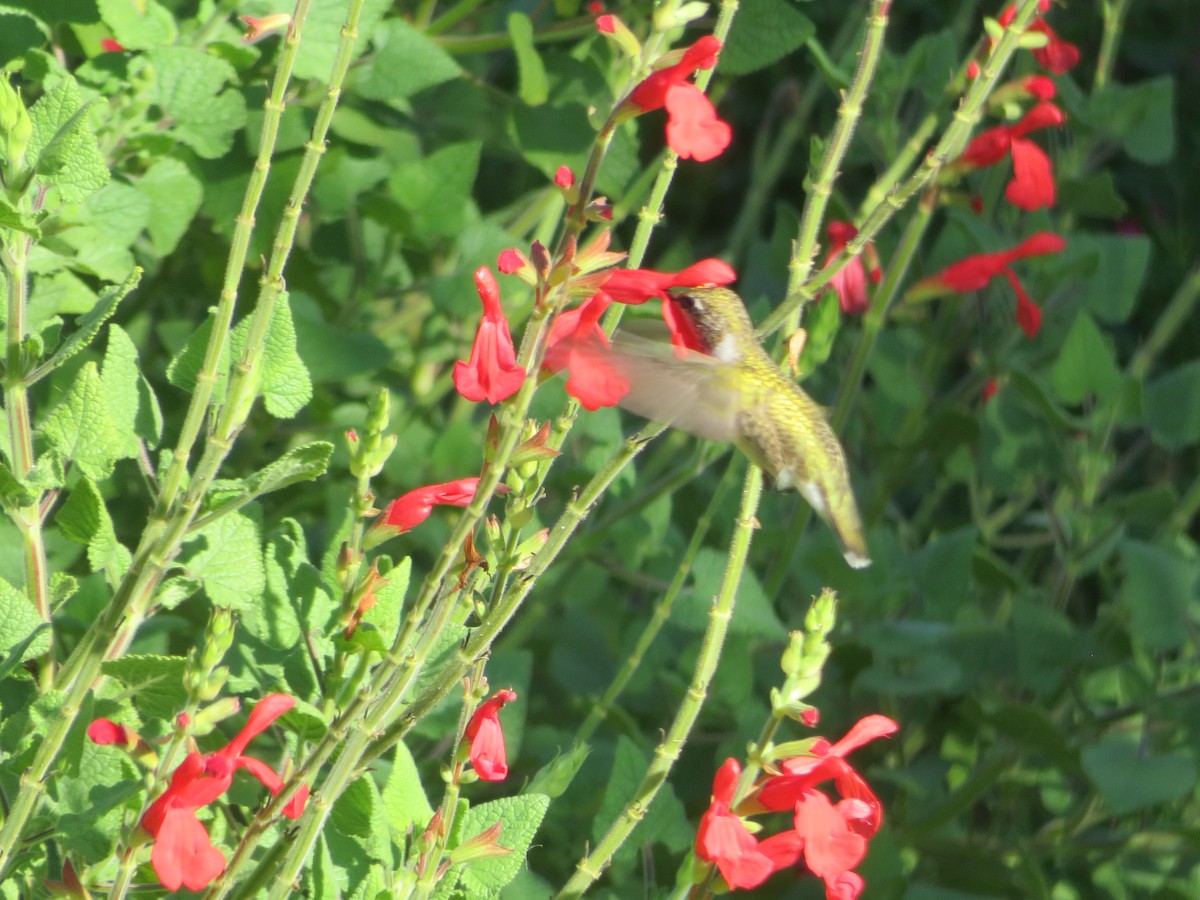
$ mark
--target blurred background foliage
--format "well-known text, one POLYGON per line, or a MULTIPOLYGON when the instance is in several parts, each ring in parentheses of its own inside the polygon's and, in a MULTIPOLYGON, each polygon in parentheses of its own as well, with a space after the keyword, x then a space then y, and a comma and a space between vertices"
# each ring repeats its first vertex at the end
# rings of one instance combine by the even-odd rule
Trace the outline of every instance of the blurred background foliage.
MULTIPOLYGON (((852 572, 794 494, 767 495, 716 689, 669 786, 596 895, 627 898, 667 883, 709 798, 713 770, 760 730, 785 637, 822 585, 842 596, 834 653, 815 701, 831 739, 865 712, 883 712, 902 723, 898 737, 863 751, 860 766, 884 798, 888 819, 862 869, 870 897, 1194 897, 1200 894, 1200 809, 1196 794, 1200 717, 1197 650, 1200 361, 1196 318, 1200 123, 1183 112, 1200 90, 1193 10, 1163 1, 1131 4, 1116 39, 1111 78, 1095 83, 1105 8, 1125 4, 1074 0, 1049 14, 1056 31, 1082 49, 1082 64, 1057 81, 1067 126, 1038 136, 1054 161, 1060 198, 1055 208, 1025 215, 1003 202, 1004 171, 983 170, 945 188, 907 285, 971 253, 1001 249, 1040 229, 1064 235, 1066 252, 1022 264, 1022 281, 1047 314, 1040 335, 1028 341, 1014 325, 1008 287, 897 308, 874 349, 843 434, 875 564, 852 572)), ((368 0, 361 43, 286 273, 299 354, 312 379, 312 401, 291 420, 255 414, 231 457, 228 478, 250 473, 286 449, 319 438, 340 444, 327 478, 264 503, 264 531, 293 516, 318 561, 344 519, 351 485, 340 434, 361 424, 370 392, 388 387, 399 445, 377 486, 380 498, 478 472, 487 412, 453 393, 449 368, 468 352, 479 309, 470 274, 507 247, 551 240, 563 203, 549 179, 560 164, 580 170, 595 132, 589 107, 608 104, 614 52, 575 3, 400 4, 368 0)), ((234 16, 277 12, 268 1, 141 0, 10 0, 0 8, 0 65, 16 72, 30 102, 75 72, 113 179, 79 205, 33 260, 35 320, 89 310, 101 281, 121 281, 135 260, 147 273, 119 313, 161 406, 162 434, 175 435, 185 403, 167 373, 217 296, 231 232, 251 165, 278 39, 247 46, 234 16)), ((866 4, 748 0, 738 14, 711 93, 735 134, 731 149, 712 163, 681 162, 646 263, 674 270, 706 255, 726 256, 740 271, 739 289, 759 321, 780 298, 811 161, 818 160, 861 41, 866 4)), ((489 680, 522 696, 504 713, 514 774, 531 773, 564 747, 637 638, 732 457, 669 432, 622 477, 539 587, 492 657, 489 680)), ((512 897, 564 881, 578 853, 632 791, 658 733, 679 702, 723 567, 737 496, 726 490, 678 607, 566 795, 552 806, 512 897)), ((874 181, 931 111, 943 127, 953 111, 948 85, 998 7, 913 1, 893 4, 883 60, 832 201, 832 217, 852 219, 874 181)), ((342 0, 314 0, 250 259, 265 256, 319 101, 342 17, 342 0)), ((617 245, 628 242, 663 150, 660 128, 632 123, 619 131, 598 183, 614 204, 617 245)), ((540 519, 546 525, 638 423, 613 409, 582 415, 548 481, 540 519)), ((134 650, 184 654, 207 617, 203 604, 185 604, 152 620, 134 650)), ((806 388, 832 406, 860 324, 843 317, 806 388)), ((118 536, 131 545, 143 523, 138 470, 122 463, 106 491, 118 536)), ((456 711, 425 720, 409 747, 434 779, 456 711)), ((284 665, 248 640, 231 654, 236 684, 259 685, 284 665)), ((441 513, 402 539, 419 572, 449 532, 441 513)), ((107 594, 91 574, 65 612, 81 631, 107 594)), ((517 280, 501 283, 510 320, 521 323, 532 300, 517 280)), ((538 419, 559 415, 566 395, 552 379, 534 401, 538 419)), ((776 877, 762 896, 816 897, 820 886, 776 877)), ((38 388, 42 408, 68 388, 79 366, 67 366, 38 388)), ((83 548, 59 538, 49 544, 54 566, 68 570, 83 548)), ((20 583, 19 543, 4 540, 0 571, 20 583)), ((885 269, 907 211, 877 241, 885 269)), ((641 30, 647 5, 610 9, 641 30)))

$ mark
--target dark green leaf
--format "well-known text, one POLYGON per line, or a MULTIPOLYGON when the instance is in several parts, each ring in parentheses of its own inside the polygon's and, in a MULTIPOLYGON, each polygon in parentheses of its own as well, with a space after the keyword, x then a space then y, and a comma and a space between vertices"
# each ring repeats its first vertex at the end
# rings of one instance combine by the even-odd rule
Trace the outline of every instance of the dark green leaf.
POLYGON ((740 75, 749 73, 772 64, 794 51, 815 35, 816 28, 813 22, 785 0, 757 0, 743 6, 735 18, 725 46, 720 56, 718 70, 723 74, 740 75))
POLYGON ((1179 450, 1200 441, 1200 360, 1194 360, 1160 376, 1146 386, 1144 397, 1145 417, 1155 440, 1159 445, 1169 450, 1179 450))

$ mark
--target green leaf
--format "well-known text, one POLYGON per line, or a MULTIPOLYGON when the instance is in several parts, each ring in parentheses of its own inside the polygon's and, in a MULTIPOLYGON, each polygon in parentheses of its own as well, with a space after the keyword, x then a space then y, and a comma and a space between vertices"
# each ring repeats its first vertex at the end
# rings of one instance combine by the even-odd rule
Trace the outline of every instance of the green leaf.
POLYGON ((1149 264, 1151 244, 1146 236, 1124 236, 1077 233, 1071 236, 1067 248, 1061 256, 1061 262, 1064 269, 1074 262, 1086 261, 1094 266, 1089 276, 1075 285, 1075 289, 1082 298, 1084 308, 1101 321, 1114 324, 1126 321, 1134 309, 1149 264))
POLYGON ((396 745, 392 763, 392 768, 382 793, 382 802, 392 838, 397 844, 404 845, 406 835, 411 831, 418 832, 425 828, 433 815, 433 809, 428 800, 411 752, 402 741, 396 745))
POLYGON ((1115 220, 1123 217, 1128 210, 1128 206, 1117 190, 1113 172, 1108 170, 1093 172, 1075 179, 1061 179, 1058 184, 1058 198, 1060 207, 1072 211, 1078 216, 1111 219, 1115 220))
POLYGON ((559 753, 539 770, 529 782, 527 793, 544 794, 553 799, 560 797, 567 789, 592 750, 586 745, 580 744, 574 746, 565 753, 559 753))
POLYGON ((80 478, 72 489, 67 500, 55 515, 55 522, 65 537, 88 547, 89 564, 94 571, 111 571, 114 580, 124 575, 131 561, 131 553, 117 541, 112 522, 100 493, 93 482, 86 478, 80 478))
MULTIPOLYGON (((303 49, 297 57, 294 68, 294 78, 327 80, 330 76, 346 15, 347 5, 343 0, 312 0, 304 25, 303 36, 303 49)), ((360 35, 371 35, 383 14, 391 5, 391 0, 366 0, 362 7, 358 29, 360 35)), ((361 52, 364 42, 360 40, 357 47, 361 52)))
POLYGON ((57 187, 64 202, 77 202, 108 183, 109 172, 93 131, 86 119, 86 112, 75 80, 69 76, 39 99, 29 111, 33 128, 26 156, 47 183, 57 187))
POLYGON ((371 624, 379 631, 385 646, 391 646, 397 634, 402 617, 404 600, 410 583, 412 566, 412 559, 407 557, 387 572, 381 585, 376 588, 376 605, 364 614, 363 622, 371 624))
POLYGON ((1174 83, 1171 76, 1163 76, 1131 85, 1116 83, 1107 84, 1090 99, 1087 110, 1087 117, 1090 124, 1104 134, 1118 141, 1133 158, 1148 165, 1157 165, 1167 162, 1174 154, 1175 144, 1174 121, 1174 83))
MULTIPOLYGON (((395 18, 382 23, 374 35, 375 53, 365 65, 356 85, 357 92, 369 99, 390 103, 410 97, 420 91, 460 76, 462 69, 454 59, 434 41, 402 19, 395 18)), ((310 37, 306 27, 304 39, 307 48, 310 37)))
POLYGON ((39 616, 33 603, 27 596, 4 579, 0 577, 0 646, 6 654, 5 666, 10 668, 13 661, 7 654, 17 656, 16 663, 47 653, 51 646, 49 629, 39 616))
POLYGON ((196 532, 185 545, 184 561, 190 574, 203 580, 205 589, 215 606, 247 613, 260 600, 266 585, 260 526, 256 520, 241 512, 235 512, 220 518, 196 532))
POLYGON ((128 50, 148 50, 172 44, 178 36, 174 18, 170 12, 155 0, 139 0, 131 3, 127 0, 97 0, 101 17, 112 32, 113 37, 128 50))
POLYGON ((1144 396, 1145 418, 1156 443, 1168 450, 1177 451, 1200 441, 1200 360, 1194 360, 1156 378, 1146 386, 1144 396))
POLYGON ((518 95, 523 102, 531 106, 541 105, 547 101, 549 94, 549 88, 546 70, 534 41, 534 29, 531 19, 526 14, 519 12, 511 12, 506 19, 506 27, 518 63, 518 95))
POLYGON ((211 515, 242 506, 260 496, 293 484, 318 479, 326 470, 333 451, 333 445, 327 442, 317 441, 290 450, 263 469, 244 479, 216 482, 205 499, 206 512, 211 515))
POLYGON ((16 230, 28 235, 37 240, 41 238, 41 231, 34 219, 24 214, 11 203, 6 197, 0 196, 0 228, 8 228, 16 230))
POLYGON ((171 157, 159 157, 136 183, 136 188, 151 201, 148 230, 155 253, 165 257, 174 250, 200 207, 203 195, 202 184, 184 163, 171 157))
POLYGON ((10 63, 21 57, 30 49, 42 46, 46 41, 46 37, 39 28, 37 20, 31 16, 8 9, 0 9, 0 68, 8 67, 10 63))
POLYGON ((720 55, 718 69, 722 74, 737 75, 746 74, 775 63, 798 48, 815 35, 816 28, 813 22, 785 0, 756 0, 743 6, 735 18, 725 46, 720 55))
MULTIPOLYGON (((678 622, 682 627, 701 632, 706 628, 714 599, 719 592, 727 561, 725 554, 713 548, 702 548, 693 563, 693 585, 681 594, 677 608, 678 622)), ((743 570, 737 594, 736 608, 729 627, 735 632, 770 639, 781 639, 786 633, 786 629, 774 611, 755 574, 748 568, 743 570)))
POLYGON ((1101 401, 1108 400, 1120 386, 1121 376, 1110 342, 1086 312, 1079 312, 1062 345, 1051 372, 1051 382, 1060 400, 1069 405, 1077 405, 1090 395, 1101 401))
POLYGON ((86 314, 97 305, 97 294, 74 274, 64 269, 45 275, 35 275, 33 280, 28 315, 31 324, 37 324, 60 315, 75 315, 86 314))
POLYGON ((1156 754, 1144 750, 1135 736, 1114 735, 1083 748, 1081 755, 1084 772, 1103 796, 1111 814, 1119 815, 1170 802, 1191 793, 1197 778, 1196 762, 1190 754, 1183 752, 1156 754))
POLYGON ((131 339, 120 327, 114 324, 108 328, 108 343, 101 371, 101 384, 108 407, 110 417, 116 428, 121 442, 122 457, 135 457, 140 451, 135 425, 138 417, 140 400, 139 385, 141 380, 137 351, 131 339))
POLYGON ((81 369, 64 399, 50 413, 38 430, 65 459, 73 460, 83 473, 94 480, 102 480, 108 477, 116 460, 122 457, 122 438, 111 418, 99 373, 95 363, 89 362, 81 369))
POLYGON ((468 840, 500 822, 503 826, 497 842, 511 852, 501 857, 475 859, 464 865, 458 883, 469 897, 493 897, 525 867, 525 857, 549 806, 550 798, 540 794, 523 794, 487 802, 470 808, 464 817, 460 831, 463 841, 468 840))
POLYGON ((37 500, 37 493, 19 480, 4 461, 0 459, 0 502, 7 508, 17 508, 31 505, 37 500))
POLYGON ((135 268, 121 284, 109 286, 102 291, 94 306, 76 321, 76 329, 64 341, 51 358, 38 367, 30 376, 29 381, 35 381, 44 376, 87 347, 96 336, 104 322, 114 314, 119 303, 139 282, 142 272, 141 268, 135 268))
POLYGON ((379 791, 372 778, 359 778, 350 784, 335 803, 330 815, 331 830, 341 837, 350 836, 363 848, 373 861, 390 860, 390 843, 388 837, 388 825, 379 791))
MULTIPOLYGON (((304 408, 312 397, 312 384, 307 370, 296 349, 296 336, 287 295, 282 292, 275 301, 262 355, 259 389, 267 411, 278 418, 290 418, 304 408)), ((235 329, 231 337, 231 350, 235 358, 240 358, 244 352, 250 323, 248 318, 235 329)))
POLYGON ((343 382, 351 376, 370 373, 385 368, 392 360, 392 352, 380 339, 369 333, 348 330, 325 322, 315 301, 303 295, 295 294, 290 296, 297 339, 297 349, 314 383, 343 382))
POLYGON ((117 659, 105 661, 102 666, 103 672, 121 683, 143 719, 157 719, 169 722, 187 704, 187 693, 182 679, 187 662, 186 657, 149 655, 127 655, 117 659))
POLYGON ((325 636, 335 605, 317 570, 307 559, 303 531, 295 520, 287 519, 283 524, 283 531, 272 535, 268 542, 263 556, 266 589, 261 603, 254 604, 241 616, 242 626, 269 646, 285 649, 297 646, 308 637, 319 655, 331 650, 331 644, 325 636))
POLYGON ((215 159, 227 153, 232 146, 233 135, 246 124, 246 109, 242 93, 234 88, 225 89, 226 82, 236 82, 236 72, 231 64, 218 57, 185 46, 171 46, 155 50, 147 55, 156 73, 157 98, 171 124, 170 133, 204 159, 215 159))
POLYGON ((1120 551, 1124 574, 1117 600, 1129 611, 1132 635, 1139 645, 1152 654, 1167 651, 1188 644, 1194 616, 1190 612, 1200 599, 1200 561, 1183 555, 1171 549, 1132 540, 1122 542, 1120 551))
POLYGON ((475 141, 447 145, 421 160, 398 166, 389 182, 392 194, 411 217, 411 230, 417 234, 438 237, 453 237, 463 228, 465 213, 478 168, 481 144, 475 141))

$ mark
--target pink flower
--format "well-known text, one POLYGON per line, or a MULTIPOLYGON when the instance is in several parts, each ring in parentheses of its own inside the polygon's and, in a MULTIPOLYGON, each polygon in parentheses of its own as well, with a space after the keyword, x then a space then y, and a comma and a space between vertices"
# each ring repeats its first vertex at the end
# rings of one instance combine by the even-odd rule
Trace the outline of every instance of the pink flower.
POLYGON ((1040 101, 1016 124, 998 126, 985 131, 972 140, 960 160, 969 167, 976 168, 994 165, 1011 153, 1015 176, 1006 189, 1006 196, 1013 204, 1028 212, 1055 204, 1056 190, 1050 159, 1039 146, 1025 137, 1029 132, 1063 124, 1065 120, 1062 112, 1052 102, 1040 101))
MULTIPOLYGON (((225 870, 225 857, 212 844, 206 829, 196 816, 197 811, 217 799, 228 790, 238 769, 247 769, 274 795, 283 788, 282 779, 273 769, 258 759, 244 755, 247 745, 296 703, 293 697, 283 694, 273 694, 264 698, 253 709, 245 726, 225 747, 211 754, 190 753, 176 769, 167 788, 148 808, 139 825, 155 839, 150 860, 161 883, 173 892, 183 886, 194 891, 202 890, 225 870)), ((302 787, 283 809, 284 815, 294 819, 302 814, 308 795, 308 787, 302 787)), ((100 744, 116 734, 108 725, 98 725, 98 719, 89 729, 89 736, 100 744)))
POLYGON ((476 709, 465 730, 464 739, 470 742, 469 756, 472 766, 483 781, 501 781, 508 775, 508 768, 503 733, 498 716, 499 710, 507 703, 517 699, 517 694, 509 688, 497 691, 476 709))
POLYGON ((291 15, 284 13, 275 13, 259 18, 248 16, 242 16, 241 20, 248 26, 243 38, 243 43, 254 44, 276 33, 287 29, 291 23, 291 15))
POLYGON ((514 248, 510 248, 501 252, 498 257, 497 264, 498 270, 503 274, 513 274, 519 272, 526 267, 530 266, 529 260, 525 256, 519 249, 514 248))
POLYGON ((469 477, 450 482, 421 487, 404 494, 389 505, 381 522, 377 527, 395 529, 395 533, 407 532, 428 519, 434 505, 467 506, 473 500, 480 478, 469 477))
MULTIPOLYGON (((867 294, 867 281, 868 275, 861 256, 852 259, 835 275, 831 278, 829 284, 838 297, 841 310, 846 314, 860 315, 866 311, 869 305, 869 298, 867 294)), ((856 227, 850 223, 836 220, 830 222, 827 228, 827 234, 830 242, 824 265, 828 266, 858 234, 856 227)), ((876 283, 883 277, 873 245, 868 246, 872 264, 869 276, 872 283, 876 283)))
POLYGON ((487 267, 480 267, 475 274, 475 281, 484 309, 483 317, 478 327, 469 360, 456 362, 453 371, 453 382, 460 395, 475 403, 485 399, 494 405, 518 392, 526 376, 524 368, 516 364, 515 351, 507 320, 500 305, 499 288, 493 275, 487 267))

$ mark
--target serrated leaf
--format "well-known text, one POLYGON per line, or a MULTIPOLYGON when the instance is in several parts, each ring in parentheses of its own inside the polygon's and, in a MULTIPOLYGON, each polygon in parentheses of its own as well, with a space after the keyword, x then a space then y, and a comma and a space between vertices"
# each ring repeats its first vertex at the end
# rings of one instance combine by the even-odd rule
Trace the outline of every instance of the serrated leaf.
POLYGON ((136 188, 150 200, 151 208, 148 230, 155 252, 164 257, 173 251, 199 209, 203 196, 203 187, 200 181, 183 162, 170 157, 160 157, 136 183, 136 188))
POLYGON ((102 666, 103 672, 121 683, 143 719, 158 719, 169 722, 186 704, 188 696, 182 679, 187 662, 186 657, 149 655, 127 655, 118 659, 105 661, 102 666))
POLYGON ((161 608, 167 610, 174 608, 200 591, 204 585, 201 579, 183 575, 175 575, 165 580, 158 589, 155 596, 155 602, 161 608))
POLYGON ((525 866, 525 857, 549 806, 550 798, 540 794, 523 794, 518 796, 499 799, 471 807, 463 818, 460 832, 464 840, 468 840, 500 822, 503 826, 497 843, 511 851, 507 856, 476 859, 464 865, 458 882, 470 897, 483 897, 496 896, 525 866))
POLYGON ((125 574, 132 559, 129 550, 119 543, 104 501, 94 483, 86 478, 80 478, 71 491, 66 501, 55 516, 55 521, 65 537, 87 546, 89 564, 93 571, 106 572, 114 582, 125 574))
POLYGON ((2 669, 9 670, 20 662, 45 653, 50 649, 50 634, 46 624, 39 616, 32 600, 6 580, 0 577, 0 646, 6 654, 2 669))
MULTIPOLYGON (((312 384, 307 370, 296 349, 296 337, 287 295, 281 292, 274 305, 261 364, 262 373, 259 388, 267 411, 278 418, 290 418, 304 408, 312 397, 312 384)), ((250 324, 248 319, 236 329, 231 339, 231 349, 236 359, 243 354, 250 324)))
POLYGON ((527 792, 544 794, 554 800, 565 792, 591 752, 591 747, 579 743, 566 752, 558 754, 541 768, 529 782, 527 792))
POLYGON ((97 334, 104 322, 114 314, 119 303, 139 282, 142 272, 141 268, 135 268, 121 284, 108 286, 102 291, 94 306, 77 320, 75 329, 49 359, 37 368, 29 377, 30 382, 36 381, 87 347, 97 334))
POLYGON ((151 448, 158 447, 163 431, 163 415, 158 400, 145 376, 139 374, 138 387, 138 412, 134 425, 136 434, 151 448))
POLYGON ((288 519, 283 524, 285 531, 271 535, 263 556, 266 579, 266 589, 261 603, 253 605, 242 617, 242 626, 269 646, 284 649, 295 647, 307 638, 316 653, 323 655, 331 650, 329 639, 324 636, 335 605, 316 569, 307 559, 303 530, 294 520, 288 519))
POLYGON ((221 58, 185 46, 169 46, 152 51, 147 55, 156 73, 157 100, 170 120, 170 133, 204 159, 215 159, 227 153, 232 146, 233 135, 246 124, 246 107, 241 92, 225 85, 228 81, 236 83, 236 72, 232 65, 221 58))
POLYGON ((140 0, 133 2, 126 0, 96 0, 102 18, 111 31, 114 38, 127 50, 148 50, 173 43, 178 35, 173 15, 155 0, 140 0))
POLYGON ((19 231, 32 237, 35 241, 40 239, 41 231, 32 218, 20 212, 7 198, 0 196, 0 228, 7 228, 19 231))
MULTIPOLYGON (((35 275, 32 284, 28 317, 31 324, 40 323, 61 315, 80 315, 90 312, 97 304, 97 295, 92 289, 73 273, 67 270, 60 270, 47 275, 35 275)), ((48 347, 55 345, 47 342, 48 347)))
MULTIPOLYGON (((366 98, 390 103, 409 97, 424 89, 450 80, 459 76, 462 70, 454 58, 433 40, 402 19, 390 19, 380 25, 374 36, 375 52, 356 83, 356 90, 366 98)), ((309 39, 306 29, 305 42, 309 39)))
POLYGON ((16 508, 28 506, 36 501, 36 494, 25 485, 21 483, 5 462, 0 461, 0 503, 9 508, 16 508))
POLYGON ((47 183, 57 187, 64 202, 77 202, 108 183, 109 172, 93 131, 87 122, 82 100, 75 80, 68 76, 34 104, 29 113, 33 128, 27 151, 27 159, 47 183))
POLYGON ((209 508, 209 515, 234 507, 239 507, 261 496, 293 484, 317 479, 326 471, 333 451, 333 446, 330 442, 316 441, 289 450, 281 457, 247 478, 231 482, 221 482, 209 495, 215 498, 209 508))
POLYGON ((31 49, 42 46, 48 37, 39 29, 37 20, 31 16, 9 9, 0 9, 0 68, 7 68, 13 61, 18 59, 31 49))
POLYGON ((220 518, 196 532, 185 545, 184 561, 190 574, 202 579, 206 591, 215 606, 245 612, 260 600, 266 585, 266 575, 263 562, 261 534, 258 522, 241 512, 235 512, 220 518))
POLYGON ((382 793, 382 803, 393 841, 403 847, 407 833, 422 831, 433 816, 433 809, 428 800, 411 752, 402 741, 396 745, 393 757, 392 768, 382 793))
POLYGON ((385 574, 384 580, 375 590, 377 604, 364 614, 363 621, 374 626, 378 630, 385 647, 389 647, 395 639, 401 621, 404 601, 410 582, 412 566, 411 557, 406 557, 385 574))
POLYGON ((117 429, 122 442, 122 457, 136 457, 140 449, 135 428, 139 407, 139 384, 141 377, 138 366, 137 350, 129 336, 116 324, 108 326, 108 343, 101 371, 101 382, 108 405, 110 417, 117 429))
POLYGON ((143 790, 137 771, 127 753, 83 741, 78 748, 78 756, 73 756, 70 774, 63 773, 55 780, 54 811, 59 815, 58 830, 63 851, 86 858, 100 858, 113 851, 127 807, 143 790))
POLYGON ((64 458, 73 461, 85 475, 94 480, 101 480, 108 477, 116 460, 122 457, 122 440, 110 416, 99 373, 95 363, 89 362, 82 367, 66 396, 49 414, 39 431, 64 458))

